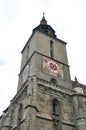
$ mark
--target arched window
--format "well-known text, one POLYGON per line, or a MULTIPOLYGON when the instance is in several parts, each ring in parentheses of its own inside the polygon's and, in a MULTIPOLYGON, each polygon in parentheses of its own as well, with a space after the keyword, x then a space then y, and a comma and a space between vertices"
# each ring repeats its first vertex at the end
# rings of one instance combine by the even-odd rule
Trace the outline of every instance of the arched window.
POLYGON ((53 130, 62 130, 61 120, 60 116, 61 117, 60 103, 55 97, 52 102, 52 111, 53 117, 52 115, 53 119, 53 130))
POLYGON ((53 46, 53 42, 54 41, 50 40, 50 57, 53 58, 54 56, 54 51, 53 46))
POLYGON ((23 114, 23 109, 22 102, 19 107, 18 116, 18 117, 19 122, 22 118, 23 114))
POLYGON ((60 115, 60 105, 59 101, 55 98, 54 100, 53 98, 52 105, 52 110, 53 114, 54 114, 60 115))
POLYGON ((23 116, 23 108, 22 103, 20 103, 18 111, 18 117, 17 126, 17 130, 20 130, 22 118, 23 116))

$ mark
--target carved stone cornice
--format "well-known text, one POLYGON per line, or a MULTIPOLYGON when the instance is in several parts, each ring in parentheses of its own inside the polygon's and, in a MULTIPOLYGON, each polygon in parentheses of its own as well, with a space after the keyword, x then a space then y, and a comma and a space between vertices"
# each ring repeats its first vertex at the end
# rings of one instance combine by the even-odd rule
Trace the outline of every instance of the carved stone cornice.
POLYGON ((54 90, 58 91, 64 94, 67 94, 71 96, 71 95, 76 93, 74 90, 66 88, 66 87, 58 85, 52 84, 52 83, 42 79, 38 78, 37 77, 37 81, 38 85, 41 85, 47 87, 47 88, 45 89, 50 88, 54 90))

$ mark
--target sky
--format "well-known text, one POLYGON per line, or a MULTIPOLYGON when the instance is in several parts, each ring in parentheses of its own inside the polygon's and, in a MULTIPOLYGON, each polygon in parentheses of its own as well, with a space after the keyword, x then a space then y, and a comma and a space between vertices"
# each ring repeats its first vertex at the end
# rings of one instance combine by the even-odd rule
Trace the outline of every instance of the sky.
POLYGON ((56 32, 57 38, 59 38, 64 41, 67 42, 67 50, 68 60, 70 67, 71 78, 73 81, 76 75, 78 81, 81 83, 86 85, 86 75, 85 77, 86 69, 86 58, 85 60, 86 52, 86 4, 86 0, 0 0, 0 115, 1 115, 3 111, 7 108, 10 103, 10 101, 15 95, 17 91, 18 81, 18 75, 20 70, 21 60, 21 51, 24 46, 32 33, 32 29, 39 25, 41 18, 42 20, 43 12, 45 12, 45 17, 48 23, 48 24, 52 26, 56 32))

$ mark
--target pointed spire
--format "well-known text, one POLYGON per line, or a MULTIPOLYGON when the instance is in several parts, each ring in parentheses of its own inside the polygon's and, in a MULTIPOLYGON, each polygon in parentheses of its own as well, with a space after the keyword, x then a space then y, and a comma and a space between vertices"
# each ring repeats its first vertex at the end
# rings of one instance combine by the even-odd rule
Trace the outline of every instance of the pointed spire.
POLYGON ((76 76, 75 77, 75 87, 78 87, 79 84, 76 76))
POLYGON ((50 36, 54 38, 56 38, 55 32, 53 28, 49 25, 47 24, 47 20, 46 20, 44 15, 45 13, 43 11, 43 16, 41 21, 40 22, 40 23, 37 27, 32 30, 35 31, 37 30, 50 36))
POLYGON ((41 21, 40 22, 41 25, 47 25, 47 22, 44 15, 45 13, 43 11, 43 16, 41 21))
POLYGON ((78 83, 77 77, 75 75, 75 82, 78 83))

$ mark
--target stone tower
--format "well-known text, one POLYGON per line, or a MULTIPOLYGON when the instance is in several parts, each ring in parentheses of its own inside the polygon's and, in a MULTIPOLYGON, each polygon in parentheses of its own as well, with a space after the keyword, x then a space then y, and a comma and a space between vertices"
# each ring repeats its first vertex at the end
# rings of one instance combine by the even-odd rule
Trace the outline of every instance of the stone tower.
POLYGON ((22 51, 22 57, 21 68, 19 76, 19 79, 18 92, 22 91, 23 93, 25 88, 26 89, 27 95, 27 100, 26 98, 24 102, 21 101, 25 109, 25 113, 29 113, 27 119, 32 121, 27 124, 30 129, 41 129, 41 127, 45 130, 49 129, 53 129, 52 128, 56 130, 57 128, 62 129, 62 118, 68 118, 63 114, 61 115, 62 112, 69 111, 70 114, 70 112, 71 106, 69 105, 71 100, 67 95, 72 89, 72 84, 71 84, 69 68, 66 51, 66 43, 56 37, 54 29, 49 25, 48 25, 46 20, 44 16, 40 22, 40 25, 33 29, 33 32, 30 38, 26 44, 22 51), (68 111, 66 108, 67 104, 69 106, 68 111), (61 110, 61 106, 62 108, 64 110, 61 110), (63 101, 64 99, 64 103, 62 103, 63 101), (64 98, 65 95, 65 100, 64 98), (61 116, 63 115, 64 117, 61 116))
POLYGON ((39 25, 35 28, 34 28, 31 36, 24 47, 22 51, 22 58, 20 71, 19 75, 19 79, 17 93, 13 99, 12 99, 9 107, 4 111, 2 116, 0 118, 0 130, 84 130, 85 126, 84 124, 83 128, 77 124, 82 121, 85 125, 85 120, 82 108, 83 105, 78 108, 78 107, 77 103, 83 98, 78 98, 78 94, 76 94, 76 92, 73 88, 72 82, 70 78, 70 74, 67 56, 66 49, 66 42, 62 41, 63 40, 58 39, 53 28, 49 25, 48 25, 46 20, 44 16, 43 16, 42 20, 41 20, 39 25), (83 114, 80 116, 83 118, 76 118, 78 109, 79 109, 79 114, 83 114))

